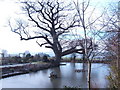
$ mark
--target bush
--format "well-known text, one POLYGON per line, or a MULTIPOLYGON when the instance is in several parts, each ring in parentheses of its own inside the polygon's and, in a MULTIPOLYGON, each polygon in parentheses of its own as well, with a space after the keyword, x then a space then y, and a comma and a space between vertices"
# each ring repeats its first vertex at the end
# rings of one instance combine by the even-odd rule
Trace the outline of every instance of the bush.
POLYGON ((110 73, 107 77, 107 78, 109 81, 109 88, 115 89, 119 87, 120 87, 120 70, 117 70, 119 69, 115 66, 112 66, 110 67, 111 71, 110 73))

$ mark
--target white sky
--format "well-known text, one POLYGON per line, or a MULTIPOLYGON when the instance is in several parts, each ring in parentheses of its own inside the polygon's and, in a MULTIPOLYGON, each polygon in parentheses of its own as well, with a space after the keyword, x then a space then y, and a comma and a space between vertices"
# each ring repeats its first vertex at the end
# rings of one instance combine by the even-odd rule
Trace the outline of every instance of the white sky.
MULTIPOLYGON (((39 47, 34 40, 26 41, 20 41, 20 39, 18 35, 12 32, 11 32, 9 27, 7 27, 7 22, 10 17, 16 17, 16 12, 18 15, 19 10, 19 6, 15 3, 13 2, 17 0, 0 0, 0 50, 4 49, 8 51, 8 53, 21 53, 27 50, 31 52, 32 53, 45 52, 49 53, 52 51, 49 49, 47 49, 43 47, 39 47)), ((113 0, 97 0, 99 1, 104 1, 101 3, 105 4, 105 1, 108 2, 106 1, 111 1, 113 0)), ((119 0, 115 0, 113 1, 118 1, 119 0)), ((98 1, 96 0, 94 0, 96 1, 98 1)))
POLYGON ((43 48, 45 47, 40 47, 36 44, 35 40, 25 41, 21 41, 18 35, 10 31, 10 28, 8 27, 7 26, 8 19, 11 17, 15 17, 18 10, 19 10, 19 6, 18 6, 13 2, 16 0, 0 0, 0 50, 4 49, 8 51, 8 53, 21 53, 27 50, 31 52, 32 53, 45 52, 45 53, 47 52, 48 53, 52 51, 48 49, 43 48))

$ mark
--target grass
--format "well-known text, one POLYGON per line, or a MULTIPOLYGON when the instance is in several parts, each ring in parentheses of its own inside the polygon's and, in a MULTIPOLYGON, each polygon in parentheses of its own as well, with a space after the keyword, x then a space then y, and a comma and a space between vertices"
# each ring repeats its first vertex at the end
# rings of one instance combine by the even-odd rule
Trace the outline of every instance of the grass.
POLYGON ((38 61, 36 62, 32 62, 32 64, 47 64, 47 63, 42 61, 38 61))

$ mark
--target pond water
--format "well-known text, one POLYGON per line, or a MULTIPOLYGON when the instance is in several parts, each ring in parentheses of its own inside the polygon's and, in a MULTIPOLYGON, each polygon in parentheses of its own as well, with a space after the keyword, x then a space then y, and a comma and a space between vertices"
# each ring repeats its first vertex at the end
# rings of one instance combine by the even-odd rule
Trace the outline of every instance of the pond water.
MULTIPOLYGON (((83 64, 81 63, 66 63, 66 65, 61 65, 60 67, 52 68, 44 70, 41 70, 37 72, 33 73, 26 74, 14 76, 6 78, 0 80, 0 85, 2 85, 2 88, 63 88, 65 86, 77 87, 86 88, 87 86, 87 72, 75 72, 75 69, 82 69, 83 67, 83 64), (50 79, 49 76, 52 71, 56 72, 58 76, 58 78, 54 79, 50 79)), ((92 87, 99 88, 104 88, 108 87, 108 81, 106 79, 106 75, 110 74, 109 73, 109 65, 105 64, 95 63, 92 64, 92 68, 91 77, 92 87)), ((84 68, 87 68, 87 65, 84 65, 85 66, 84 68)))

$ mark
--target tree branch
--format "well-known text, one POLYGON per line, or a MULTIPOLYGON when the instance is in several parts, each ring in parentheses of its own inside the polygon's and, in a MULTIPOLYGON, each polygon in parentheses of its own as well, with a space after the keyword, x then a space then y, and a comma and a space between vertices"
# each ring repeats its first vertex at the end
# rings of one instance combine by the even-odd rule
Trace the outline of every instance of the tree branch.
POLYGON ((77 53, 79 51, 83 51, 83 49, 78 49, 73 48, 69 49, 65 51, 62 52, 62 56, 63 56, 73 53, 77 53))

